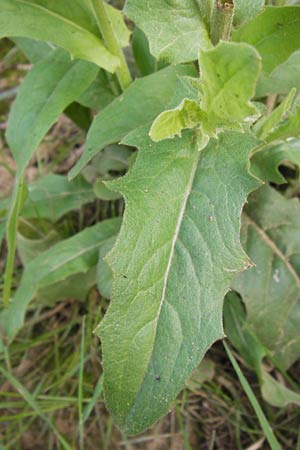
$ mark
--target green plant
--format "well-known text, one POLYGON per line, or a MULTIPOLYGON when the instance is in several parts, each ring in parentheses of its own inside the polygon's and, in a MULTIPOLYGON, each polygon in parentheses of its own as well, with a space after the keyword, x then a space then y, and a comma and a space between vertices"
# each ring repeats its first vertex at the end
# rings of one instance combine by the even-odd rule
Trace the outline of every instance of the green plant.
POLYGON ((50 289, 49 299, 74 294, 74 280, 80 276, 80 298, 97 281, 100 292, 110 297, 112 280, 112 300, 105 317, 96 330, 102 341, 105 401, 118 426, 127 434, 140 433, 167 412, 193 370, 216 340, 223 338, 223 300, 226 333, 247 364, 256 370, 265 398, 276 406, 299 401, 299 394, 281 385, 266 372, 262 362, 265 356, 288 378, 287 370, 300 356, 298 331, 300 319, 299 220, 300 107, 297 92, 299 88, 300 6, 264 6, 264 1, 162 0, 127 0, 124 12, 136 25, 132 38, 134 60, 129 67, 122 51, 129 43, 130 35, 121 12, 101 0, 68 1, 32 0, 0 0, 0 37, 11 37, 34 65, 20 89, 10 115, 6 137, 16 162, 15 187, 10 204, 5 201, 1 204, 1 215, 6 223, 7 257, 2 310, 0 316, 2 334, 0 348, 3 352, 21 329, 26 311, 33 298, 50 289), (83 130, 88 129, 84 153, 69 173, 69 179, 48 174, 34 185, 25 185, 25 169, 44 136, 64 110, 83 130), (68 212, 98 198, 112 201, 124 196, 126 206, 121 228, 119 218, 112 218, 87 228, 72 236, 57 226, 54 235, 48 222, 55 223, 68 212), (26 269, 16 293, 11 294, 16 247, 26 269), (28 236, 39 241, 28 247, 28 236), (274 189, 281 184, 289 186, 284 190, 274 189), (133 82, 131 72, 140 74, 133 82))

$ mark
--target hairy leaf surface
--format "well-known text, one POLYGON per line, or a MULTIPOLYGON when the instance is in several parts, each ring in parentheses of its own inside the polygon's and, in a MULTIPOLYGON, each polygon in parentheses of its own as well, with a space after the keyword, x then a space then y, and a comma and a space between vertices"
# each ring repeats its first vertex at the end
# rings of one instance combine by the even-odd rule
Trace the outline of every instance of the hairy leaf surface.
POLYGON ((107 50, 100 37, 92 12, 85 1, 73 0, 65 0, 61 1, 53 0, 0 0, 0 38, 7 37, 21 36, 50 42, 66 49, 75 58, 85 59, 98 65, 111 72, 115 71, 119 64, 119 59, 107 50))
POLYGON ((205 21, 204 11, 195 0, 150 0, 127 0, 125 7, 125 14, 133 20, 145 33, 149 40, 151 53, 158 59, 162 59, 174 64, 179 63, 192 61, 198 58, 200 48, 210 49, 211 45, 205 21))
POLYGON ((262 57, 263 63, 263 71, 269 73, 288 58, 293 52, 299 49, 300 45, 300 7, 295 6, 281 7, 277 7, 267 6, 263 12, 250 21, 241 26, 238 30, 234 31, 232 37, 234 41, 249 43, 255 47, 262 57))
POLYGON ((275 361, 283 368, 288 368, 300 355, 300 340, 299 331, 300 309, 300 272, 299 268, 300 240, 300 208, 298 199, 287 200, 273 189, 267 185, 256 193, 251 195, 243 217, 242 240, 245 249, 256 266, 250 270, 237 276, 233 282, 233 288, 241 295, 247 310, 247 322, 251 329, 261 342, 273 355, 275 361))
POLYGON ((248 21, 257 15, 262 10, 265 3, 265 0, 234 0, 235 10, 234 23, 236 24, 240 24, 244 22, 248 21))
POLYGON ((232 132, 220 134, 219 140, 212 140, 203 151, 198 152, 198 140, 194 132, 185 132, 182 138, 154 143, 147 135, 148 129, 140 129, 126 137, 126 143, 141 148, 136 161, 128 175, 111 183, 111 187, 120 191, 127 201, 124 223, 115 247, 109 258, 114 274, 113 299, 105 318, 97 332, 101 337, 103 346, 106 400, 109 408, 119 426, 128 434, 141 432, 168 411, 171 403, 184 385, 186 380, 212 343, 223 336, 222 319, 222 305, 224 296, 229 287, 233 274, 248 267, 248 259, 239 242, 240 214, 248 193, 255 189, 260 183, 248 174, 248 154, 259 142, 251 135, 232 132))
POLYGON ((187 66, 178 66, 176 67, 168 67, 156 73, 140 79, 136 79, 122 95, 97 115, 90 129, 87 137, 86 148, 81 158, 69 174, 70 178, 75 177, 88 162, 101 150, 108 145, 119 141, 131 131, 147 123, 155 118, 161 111, 167 107, 174 94, 178 77, 186 75, 195 75, 194 68, 187 66))

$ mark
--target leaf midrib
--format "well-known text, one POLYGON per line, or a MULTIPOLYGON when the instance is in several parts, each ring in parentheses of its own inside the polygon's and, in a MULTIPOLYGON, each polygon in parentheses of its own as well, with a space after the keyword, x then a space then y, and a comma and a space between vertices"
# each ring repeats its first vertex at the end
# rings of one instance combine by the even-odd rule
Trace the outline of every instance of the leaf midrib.
MULTIPOLYGON (((186 208, 189 197, 191 193, 194 181, 200 158, 201 152, 196 149, 193 149, 196 153, 188 184, 184 195, 183 200, 182 206, 180 210, 174 233, 172 240, 169 258, 164 278, 163 286, 160 303, 157 315, 155 321, 156 322, 155 329, 153 344, 149 357, 148 364, 138 390, 133 402, 127 415, 127 418, 130 417, 131 412, 133 409, 141 391, 145 378, 148 372, 150 363, 152 358, 157 334, 157 330, 160 317, 161 310, 165 301, 167 285, 172 265, 172 263, 175 251, 176 243, 179 237, 180 231, 186 208)), ((197 140, 194 144, 192 141, 192 147, 196 146, 197 140)))

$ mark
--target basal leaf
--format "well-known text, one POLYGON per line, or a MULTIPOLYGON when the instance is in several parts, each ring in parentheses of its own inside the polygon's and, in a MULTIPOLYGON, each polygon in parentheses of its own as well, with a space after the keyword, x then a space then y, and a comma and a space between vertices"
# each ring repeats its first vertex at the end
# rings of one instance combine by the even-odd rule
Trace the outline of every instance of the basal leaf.
POLYGON ((271 145, 264 149, 255 153, 251 159, 251 172, 259 178, 267 182, 271 182, 279 184, 286 183, 286 180, 279 170, 279 166, 283 164, 290 165, 300 168, 300 145, 299 140, 295 140, 275 145, 271 145))
POLYGON ((111 187, 120 191, 125 198, 126 204, 124 223, 115 247, 108 258, 114 274, 113 299, 104 320, 97 331, 102 340, 106 402, 117 424, 128 434, 139 433, 168 411, 172 402, 212 343, 223 336, 222 319, 222 303, 234 273, 246 269, 250 263, 239 242, 240 214, 248 193, 258 187, 259 183, 248 174, 248 153, 259 143, 252 135, 232 132, 221 133, 218 140, 212 140, 205 149, 199 152, 197 138, 193 132, 185 132, 182 137, 155 143, 147 136, 149 128, 137 130, 126 138, 126 143, 140 148, 137 159, 131 171, 124 177, 111 183, 111 187))
POLYGON ((182 130, 194 128, 200 123, 203 116, 203 112, 199 106, 197 101, 188 99, 184 99, 177 108, 162 112, 155 120, 150 130, 150 136, 153 141, 159 141, 168 138, 172 138, 177 135, 181 137, 182 130))
POLYGON ((69 55, 61 49, 57 49, 35 65, 24 81, 20 89, 16 100, 12 108, 10 113, 6 137, 18 167, 18 173, 22 173, 29 162, 34 152, 42 139, 52 125, 67 106, 86 90, 97 75, 98 69, 95 65, 82 61, 71 61, 69 55))
MULTIPOLYGON (((10 342, 22 327, 27 307, 39 289, 48 287, 65 280, 72 275, 83 273, 87 273, 92 267, 96 267, 98 260, 99 248, 109 239, 118 233, 120 225, 120 219, 116 218, 102 222, 81 232, 70 238, 59 242, 48 250, 40 254, 27 265, 24 271, 20 285, 13 300, 9 303, 9 308, 1 311, 0 316, 0 325, 6 339, 10 342)), ((3 343, 0 338, 0 350, 3 343)))
POLYGON ((277 7, 267 6, 263 12, 250 21, 241 26, 238 30, 234 31, 232 37, 234 41, 241 42, 245 42, 254 46, 261 55, 263 63, 263 70, 267 73, 271 73, 276 67, 282 63, 295 51, 299 49, 300 45, 300 7, 295 6, 277 7))
POLYGON ((270 375, 265 371, 263 371, 262 393, 263 397, 267 402, 273 406, 282 408, 286 407, 291 404, 294 404, 300 406, 300 394, 291 390, 278 381, 270 375))
POLYGON ((79 209, 83 205, 93 201, 95 197, 92 186, 81 177, 79 177, 72 181, 68 181, 67 177, 53 174, 49 174, 39 180, 28 185, 28 196, 24 206, 21 212, 21 216, 29 218, 45 218, 56 221, 65 214, 70 211, 79 209))
POLYGON ((251 368, 255 369, 260 383, 261 391, 263 398, 271 405, 277 407, 285 407, 290 404, 300 404, 300 395, 289 389, 284 385, 278 381, 272 376, 268 374, 263 364, 263 358, 268 356, 268 352, 258 339, 249 328, 249 324, 247 323, 246 314, 241 302, 236 293, 233 292, 227 295, 224 305, 224 315, 225 331, 230 341, 238 350, 243 359, 251 368))
POLYGON ((241 44, 222 42, 211 50, 200 52, 200 60, 201 82, 200 87, 201 107, 206 114, 201 123, 202 130, 210 135, 215 132, 216 128, 227 127, 238 129, 241 127, 240 122, 251 120, 257 113, 256 107, 250 103, 250 99, 254 96, 256 83, 260 72, 260 58, 255 49, 246 44, 241 44))
POLYGON ((61 1, 53 0, 0 0, 0 38, 21 36, 39 40, 48 41, 65 49, 75 58, 85 59, 113 73, 119 65, 119 59, 108 51, 101 40, 92 12, 85 2, 81 2, 78 0, 65 0, 61 1))
POLYGON ((90 129, 87 137, 86 148, 81 158, 69 174, 70 179, 75 177, 88 162, 101 150, 105 147, 113 143, 118 142, 132 130, 146 124, 155 118, 162 110, 166 108, 174 94, 178 77, 185 75, 195 75, 194 68, 187 66, 178 66, 176 67, 168 67, 160 71, 148 76, 134 81, 125 92, 106 108, 97 115, 90 129))
POLYGON ((287 200, 273 189, 266 185, 256 193, 251 195, 243 217, 242 242, 245 249, 256 266, 250 270, 237 276, 233 282, 233 289, 240 293, 247 309, 247 323, 252 331, 273 356, 274 360, 280 367, 287 368, 300 357, 299 319, 300 315, 300 277, 299 264, 300 242, 300 208, 298 199, 287 200))
POLYGON ((200 47, 206 49, 211 47, 211 45, 203 12, 203 8, 199 6, 199 2, 192 0, 150 0, 127 0, 125 6, 125 14, 133 20, 137 26, 143 30, 149 40, 151 53, 158 59, 162 59, 174 64, 179 63, 192 61, 198 59, 199 51, 200 47))

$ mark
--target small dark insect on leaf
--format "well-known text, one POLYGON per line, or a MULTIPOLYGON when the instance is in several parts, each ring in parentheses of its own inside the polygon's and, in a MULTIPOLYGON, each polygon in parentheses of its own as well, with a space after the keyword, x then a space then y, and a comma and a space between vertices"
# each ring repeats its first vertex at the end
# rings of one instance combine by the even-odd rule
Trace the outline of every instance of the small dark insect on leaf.
POLYGON ((161 378, 160 377, 159 375, 155 375, 155 381, 158 381, 159 382, 161 378))

